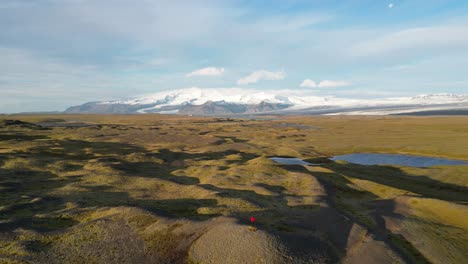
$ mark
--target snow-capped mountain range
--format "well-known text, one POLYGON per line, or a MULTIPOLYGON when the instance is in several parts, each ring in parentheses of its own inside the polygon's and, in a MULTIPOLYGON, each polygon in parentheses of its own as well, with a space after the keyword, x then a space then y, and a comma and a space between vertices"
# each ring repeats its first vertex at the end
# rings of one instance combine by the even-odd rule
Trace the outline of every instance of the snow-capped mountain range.
POLYGON ((451 94, 430 94, 411 97, 398 97, 378 99, 355 99, 332 97, 321 97, 312 95, 310 91, 300 90, 273 90, 265 91, 234 88, 223 88, 217 89, 211 88, 203 89, 198 87, 178 90, 164 91, 149 95, 126 100, 92 102, 68 108, 65 112, 72 113, 167 113, 178 114, 211 115, 269 113, 281 114, 296 113, 333 114, 387 114, 411 112, 426 110, 459 109, 468 109, 468 94, 461 95, 451 94))

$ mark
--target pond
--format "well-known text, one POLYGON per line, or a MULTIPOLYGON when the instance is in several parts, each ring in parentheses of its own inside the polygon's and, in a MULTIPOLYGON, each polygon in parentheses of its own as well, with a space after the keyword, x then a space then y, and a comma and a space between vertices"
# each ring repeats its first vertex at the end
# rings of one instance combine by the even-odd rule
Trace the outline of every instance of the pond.
POLYGON ((96 126, 92 124, 81 123, 55 122, 39 122, 34 124, 44 127, 72 127, 76 128, 81 127, 87 127, 96 126))
POLYGON ((365 153, 364 153, 356 153, 352 154, 336 156, 330 159, 335 161, 340 160, 345 161, 351 163, 363 165, 396 165, 414 167, 428 167, 433 166, 456 165, 468 165, 468 162, 459 160, 455 160, 442 158, 437 158, 421 156, 394 154, 365 153))
POLYGON ((271 157, 270 159, 278 163, 286 165, 301 165, 305 166, 309 165, 317 165, 302 160, 302 159, 297 158, 293 158, 275 157, 271 157))

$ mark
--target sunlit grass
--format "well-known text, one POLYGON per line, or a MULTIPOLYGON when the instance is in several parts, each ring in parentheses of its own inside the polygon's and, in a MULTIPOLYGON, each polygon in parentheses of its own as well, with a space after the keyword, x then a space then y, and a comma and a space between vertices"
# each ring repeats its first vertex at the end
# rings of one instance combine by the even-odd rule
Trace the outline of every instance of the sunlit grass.
MULTIPOLYGON (((60 257, 65 261, 74 261, 86 250, 92 249, 101 237, 111 237, 121 227, 141 242, 146 251, 152 254, 157 251, 170 259, 185 258, 172 250, 181 241, 191 241, 185 232, 204 229, 197 226, 220 216, 231 217, 243 223, 253 214, 259 217, 258 229, 276 233, 299 234, 307 230, 324 240, 328 237, 324 230, 311 231, 287 221, 289 217, 293 219, 306 219, 326 208, 331 208, 371 232, 382 229, 390 235, 387 242, 396 247, 401 246, 408 256, 438 262, 458 262, 466 256, 462 249, 468 248, 467 204, 468 166, 453 166, 426 168, 416 168, 381 166, 361 166, 327 161, 327 156, 356 152, 404 153, 462 159, 468 160, 468 142, 467 117, 407 118, 401 117, 286 117, 276 120, 231 120, 194 117, 151 115, 112 116, 108 115, 83 115, 37 116, 14 116, 27 122, 75 120, 95 125, 89 127, 40 130, 21 127, 0 127, 0 227, 12 234, 22 231, 31 232, 21 237, 13 235, 0 241, 0 255, 7 256, 9 262, 38 256, 38 249, 60 257), (283 166, 270 160, 271 156, 300 157, 322 165, 308 168, 283 166), (281 122, 315 126, 321 129, 304 129, 276 126, 281 122), (65 257, 67 247, 76 249, 65 257), (186 221, 187 225, 174 225, 176 221, 186 221)), ((110 246, 103 249, 110 258, 122 257, 110 246)), ((88 260, 98 262, 100 256, 90 255, 88 260)), ((335 257, 344 255, 346 249, 338 249, 335 257)))

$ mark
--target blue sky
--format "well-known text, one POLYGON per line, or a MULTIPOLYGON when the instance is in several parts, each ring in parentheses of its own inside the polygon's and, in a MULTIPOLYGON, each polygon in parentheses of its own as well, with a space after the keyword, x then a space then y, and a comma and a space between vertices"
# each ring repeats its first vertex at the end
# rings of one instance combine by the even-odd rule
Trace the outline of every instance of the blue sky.
POLYGON ((0 8, 0 112, 43 111, 62 110, 69 106, 89 101, 119 99, 165 90, 192 87, 212 88, 235 87, 254 89, 306 89, 319 96, 356 97, 364 98, 406 96, 427 93, 468 93, 468 1, 431 0, 419 1, 378 1, 286 0, 277 1, 233 0, 166 1, 150 0, 141 1, 111 0, 102 1, 86 0, 1 0, 0 8))

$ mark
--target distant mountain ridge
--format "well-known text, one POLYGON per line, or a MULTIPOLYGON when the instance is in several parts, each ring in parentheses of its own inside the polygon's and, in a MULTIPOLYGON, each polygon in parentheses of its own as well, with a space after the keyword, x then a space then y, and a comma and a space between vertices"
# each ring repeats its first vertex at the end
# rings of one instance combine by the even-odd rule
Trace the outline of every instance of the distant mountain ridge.
POLYGON ((218 115, 272 113, 279 114, 301 113, 322 114, 364 114, 368 113, 377 114, 397 114, 409 111, 438 110, 468 108, 468 95, 448 94, 429 94, 410 97, 400 97, 377 99, 354 99, 331 97, 322 97, 311 95, 309 91, 284 90, 264 91, 234 88, 212 89, 189 88, 185 89, 160 92, 150 95, 127 100, 120 100, 96 102, 90 102, 68 108, 64 113, 94 113, 117 114, 146 113, 180 114, 189 115, 218 115))

